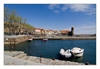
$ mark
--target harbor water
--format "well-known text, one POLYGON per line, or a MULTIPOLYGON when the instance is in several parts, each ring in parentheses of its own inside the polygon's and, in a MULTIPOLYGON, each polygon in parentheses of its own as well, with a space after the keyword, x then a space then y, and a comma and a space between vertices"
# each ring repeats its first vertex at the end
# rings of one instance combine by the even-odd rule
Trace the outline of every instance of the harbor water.
MULTIPOLYGON (((49 40, 46 42, 41 41, 43 40, 33 40, 30 42, 23 42, 16 45, 16 50, 19 51, 23 51, 29 55, 32 56, 38 56, 39 58, 40 55, 45 58, 53 58, 61 60, 70 61, 79 62, 84 63, 89 62, 91 64, 96 64, 96 40, 49 40), (66 49, 72 49, 74 47, 79 47, 84 49, 84 53, 82 57, 78 58, 72 57, 74 58, 67 59, 63 59, 61 58, 59 53, 61 48, 65 48, 66 46, 66 49)), ((4 50, 9 50, 9 45, 5 45, 4 50)))

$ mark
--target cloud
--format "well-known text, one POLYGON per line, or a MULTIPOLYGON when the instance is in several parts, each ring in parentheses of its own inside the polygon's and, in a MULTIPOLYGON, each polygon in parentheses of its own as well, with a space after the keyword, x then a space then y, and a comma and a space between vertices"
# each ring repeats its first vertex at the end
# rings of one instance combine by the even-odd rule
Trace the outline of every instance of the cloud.
POLYGON ((57 4, 51 4, 47 7, 51 10, 52 10, 56 8, 59 8, 59 5, 57 4))
POLYGON ((96 27, 94 26, 83 26, 85 27, 80 27, 83 28, 87 29, 94 28, 96 27))
POLYGON ((62 11, 66 11, 69 7, 69 5, 63 5, 63 7, 61 9, 62 11))
POLYGON ((61 4, 63 5, 56 4, 52 4, 48 6, 49 9, 54 11, 55 9, 58 10, 59 8, 59 11, 63 11, 64 12, 68 10, 71 10, 73 12, 82 12, 87 14, 88 15, 96 14, 96 10, 93 6, 92 4, 61 4))
POLYGON ((96 26, 94 25, 90 25, 92 26, 83 26, 75 27, 75 34, 95 34, 96 32, 96 26))
POLYGON ((58 4, 51 4, 47 7, 51 10, 53 10, 53 12, 58 13, 60 13, 59 9, 60 7, 60 5, 58 4))
POLYGON ((88 14, 95 14, 95 8, 93 8, 91 4, 72 4, 70 5, 69 6, 69 7, 72 11, 77 12, 84 12, 88 14))
POLYGON ((54 10, 55 13, 60 13, 60 11, 58 10, 54 10))
POLYGON ((70 9, 72 9, 72 10, 77 12, 78 11, 85 12, 83 11, 88 11, 90 9, 90 5, 78 4, 79 5, 72 4, 74 5, 70 5, 70 9))

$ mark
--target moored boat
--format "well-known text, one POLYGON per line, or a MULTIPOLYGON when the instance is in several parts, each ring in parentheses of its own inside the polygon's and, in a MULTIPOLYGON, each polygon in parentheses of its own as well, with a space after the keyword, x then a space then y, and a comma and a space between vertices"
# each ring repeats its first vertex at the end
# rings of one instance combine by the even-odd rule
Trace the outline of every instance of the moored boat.
POLYGON ((65 50, 63 49, 60 50, 60 55, 63 56, 65 56, 65 50))
POLYGON ((70 51, 70 50, 71 49, 65 51, 65 58, 70 58, 72 55, 70 51))
POLYGON ((44 43, 45 42, 49 40, 46 38, 43 39, 44 43))
POLYGON ((74 57, 79 57, 83 56, 84 51, 85 50, 77 47, 73 47, 75 48, 71 49, 71 53, 72 53, 74 57))
POLYGON ((62 49, 60 51, 60 55, 66 58, 70 58, 72 55, 70 52, 70 50, 66 50, 62 49))
POLYGON ((28 38, 28 42, 31 42, 32 41, 31 37, 29 40, 28 38))

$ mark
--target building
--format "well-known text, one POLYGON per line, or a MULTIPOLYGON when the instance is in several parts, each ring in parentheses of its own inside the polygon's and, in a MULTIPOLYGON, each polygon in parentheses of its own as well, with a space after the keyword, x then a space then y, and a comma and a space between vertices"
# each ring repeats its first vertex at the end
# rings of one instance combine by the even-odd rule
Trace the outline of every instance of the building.
POLYGON ((38 35, 40 35, 44 34, 45 30, 44 32, 44 29, 40 28, 35 28, 34 33, 38 35))
POLYGON ((47 29, 49 30, 44 30, 46 31, 46 35, 53 35, 58 34, 58 31, 57 30, 53 30, 47 29))
POLYGON ((58 34, 58 30, 54 30, 46 29, 39 28, 35 28, 34 33, 36 35, 53 35, 58 34))
POLYGON ((67 34, 71 31, 67 30, 60 30, 60 33, 63 35, 69 35, 67 34))
POLYGON ((73 36, 74 34, 74 27, 71 27, 71 31, 67 30, 60 30, 60 33, 63 35, 73 36))
POLYGON ((55 29, 54 32, 55 36, 56 35, 58 34, 58 30, 55 29))

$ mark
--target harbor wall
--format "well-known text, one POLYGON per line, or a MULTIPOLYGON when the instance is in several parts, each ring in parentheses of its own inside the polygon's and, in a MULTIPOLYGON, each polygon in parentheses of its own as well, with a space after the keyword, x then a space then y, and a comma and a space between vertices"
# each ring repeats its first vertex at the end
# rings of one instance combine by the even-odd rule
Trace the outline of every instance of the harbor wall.
MULTIPOLYGON (((46 37, 47 39, 52 40, 95 40, 97 38, 95 37, 46 37)), ((33 40, 42 39, 44 38, 42 37, 33 37, 33 40)))
POLYGON ((23 42, 31 38, 34 39, 30 36, 28 35, 24 35, 22 36, 5 36, 4 39, 4 44, 10 44, 10 42, 13 43, 17 43, 15 44, 22 42, 23 42))
MULTIPOLYGON (((31 38, 31 39, 36 40, 42 40, 44 37, 37 37, 32 36, 28 35, 19 35, 17 36, 5 36, 4 39, 4 44, 10 44, 10 42, 14 43, 15 41, 16 44, 22 42, 23 42, 31 38)), ((62 36, 64 37, 58 36, 54 36, 56 37, 45 37, 46 38, 49 40, 95 40, 97 38, 92 36, 88 37, 83 37, 69 36, 62 36)))

